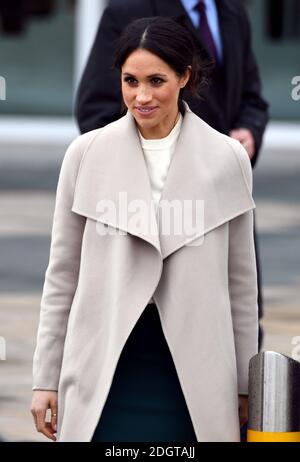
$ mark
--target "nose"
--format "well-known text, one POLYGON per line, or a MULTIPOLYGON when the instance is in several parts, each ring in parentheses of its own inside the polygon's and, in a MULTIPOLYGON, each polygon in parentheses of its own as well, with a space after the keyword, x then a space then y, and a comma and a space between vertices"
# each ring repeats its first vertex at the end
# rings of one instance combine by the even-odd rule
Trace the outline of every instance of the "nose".
POLYGON ((146 86, 142 86, 138 88, 136 96, 136 101, 137 103, 142 105, 148 103, 152 100, 152 94, 150 89, 146 86))

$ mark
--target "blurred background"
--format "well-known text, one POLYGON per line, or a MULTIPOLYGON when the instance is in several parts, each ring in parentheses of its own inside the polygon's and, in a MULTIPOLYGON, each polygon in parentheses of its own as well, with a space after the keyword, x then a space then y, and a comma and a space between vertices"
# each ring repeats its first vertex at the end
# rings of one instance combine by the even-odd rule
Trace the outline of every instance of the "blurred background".
MULTIPOLYGON (((32 358, 35 344, 43 282, 49 256, 50 237, 56 186, 61 162, 67 146, 79 131, 73 116, 75 93, 102 13, 107 2, 103 0, 32 0, 14 1, 2 0, 0 4, 0 439, 14 441, 47 441, 35 429, 30 411, 32 376, 32 358)), ((270 104, 271 119, 264 138, 263 150, 254 171, 254 196, 257 207, 257 224, 264 296, 264 336, 263 350, 274 350, 300 360, 300 301, 300 0, 244 0, 252 23, 253 47, 260 70, 263 87, 263 95, 270 104)))

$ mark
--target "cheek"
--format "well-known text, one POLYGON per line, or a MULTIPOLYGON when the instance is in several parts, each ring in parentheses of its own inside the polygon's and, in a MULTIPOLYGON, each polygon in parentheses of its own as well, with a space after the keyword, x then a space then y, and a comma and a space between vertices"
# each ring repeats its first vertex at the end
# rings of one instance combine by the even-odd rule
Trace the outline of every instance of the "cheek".
POLYGON ((173 101, 177 101, 178 95, 178 91, 176 86, 172 85, 168 85, 161 88, 159 92, 159 99, 166 104, 171 104, 175 102, 173 101))
POLYGON ((128 100, 130 96, 130 92, 128 91, 128 87, 127 87, 124 85, 123 84, 121 88, 122 94, 124 101, 128 100))
POLYGON ((124 102, 129 104, 133 102, 136 96, 136 88, 134 87, 130 87, 125 83, 121 85, 122 94, 124 102))

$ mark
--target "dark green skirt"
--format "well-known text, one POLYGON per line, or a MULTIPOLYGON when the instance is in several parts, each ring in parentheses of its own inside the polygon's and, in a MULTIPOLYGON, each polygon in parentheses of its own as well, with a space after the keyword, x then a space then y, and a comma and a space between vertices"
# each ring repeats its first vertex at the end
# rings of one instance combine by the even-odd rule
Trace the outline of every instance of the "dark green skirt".
POLYGON ((99 421, 91 441, 97 442, 197 442, 196 437, 171 354, 163 333, 157 308, 155 304, 148 304, 131 333, 120 356, 108 396, 99 421))

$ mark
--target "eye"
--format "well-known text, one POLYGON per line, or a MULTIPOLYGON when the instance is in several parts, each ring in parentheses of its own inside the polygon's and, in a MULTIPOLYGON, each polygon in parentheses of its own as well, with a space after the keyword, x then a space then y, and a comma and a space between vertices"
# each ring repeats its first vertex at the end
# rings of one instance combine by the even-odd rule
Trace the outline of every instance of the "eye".
POLYGON ((150 80, 156 85, 159 85, 163 83, 164 81, 164 80, 158 77, 155 77, 150 80))
POLYGON ((124 82, 126 82, 130 85, 136 83, 136 80, 132 77, 128 76, 124 78, 124 82))
MULTIPOLYGON (((128 83, 128 85, 133 86, 137 85, 137 80, 133 77, 128 76, 124 78, 124 82, 128 83)), ((165 81, 161 78, 157 77, 152 77, 150 81, 154 86, 158 86, 162 84, 165 81)))

